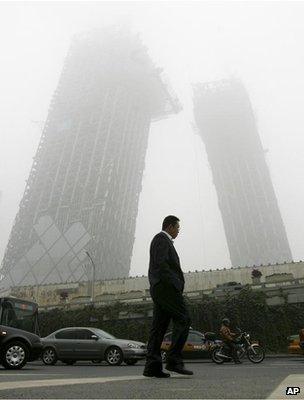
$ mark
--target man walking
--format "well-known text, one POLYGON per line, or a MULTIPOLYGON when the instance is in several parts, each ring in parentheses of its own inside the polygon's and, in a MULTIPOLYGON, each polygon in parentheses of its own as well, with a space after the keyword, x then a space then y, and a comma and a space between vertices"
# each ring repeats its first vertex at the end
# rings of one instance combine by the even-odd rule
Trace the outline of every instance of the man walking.
POLYGON ((161 344, 168 327, 171 319, 173 322, 173 330, 170 349, 167 354, 167 360, 166 369, 175 372, 186 375, 191 375, 194 373, 184 368, 181 352, 187 339, 190 325, 190 318, 182 295, 184 287, 184 278, 178 255, 173 244, 173 240, 177 237, 180 227, 178 218, 170 215, 165 218, 162 225, 162 231, 155 236, 152 241, 150 247, 149 279, 151 296, 154 304, 153 313, 153 321, 147 348, 147 352, 146 363, 143 375, 150 377, 167 378, 171 375, 162 371, 161 344))

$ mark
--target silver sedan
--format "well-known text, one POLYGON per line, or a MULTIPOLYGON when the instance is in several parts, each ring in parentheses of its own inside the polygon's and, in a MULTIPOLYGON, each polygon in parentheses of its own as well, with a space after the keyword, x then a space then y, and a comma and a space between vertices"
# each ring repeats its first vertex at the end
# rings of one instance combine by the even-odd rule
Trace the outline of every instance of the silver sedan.
POLYGON ((129 365, 133 365, 139 360, 145 358, 146 352, 146 346, 144 343, 131 340, 119 339, 100 329, 88 327, 71 327, 58 330, 54 332, 46 337, 42 338, 43 349, 41 357, 45 365, 54 365, 59 360, 66 364, 71 365, 80 360, 90 360, 95 363, 105 361, 111 365, 120 365, 123 361, 129 365))

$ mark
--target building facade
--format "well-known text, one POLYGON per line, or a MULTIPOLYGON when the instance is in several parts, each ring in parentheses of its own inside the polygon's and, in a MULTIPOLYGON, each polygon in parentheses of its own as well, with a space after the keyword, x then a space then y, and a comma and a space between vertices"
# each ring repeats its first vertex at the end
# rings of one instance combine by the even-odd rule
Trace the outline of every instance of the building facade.
POLYGON ((163 118, 179 110, 178 101, 170 94, 160 75, 160 70, 154 66, 138 35, 118 29, 111 29, 76 36, 67 55, 59 83, 51 103, 47 119, 9 240, 2 264, 3 279, 0 283, 1 287, 78 281, 90 279, 94 269, 95 279, 128 277, 133 246, 136 220, 149 131, 151 121, 163 118))
POLYGON ((256 124, 249 97, 242 83, 237 80, 225 80, 203 84, 198 84, 194 89, 194 114, 199 133, 204 142, 213 176, 213 181, 217 192, 219 207, 221 212, 232 265, 237 266, 248 265, 273 264, 277 262, 291 261, 292 257, 285 229, 280 212, 263 149, 257 129, 256 124))

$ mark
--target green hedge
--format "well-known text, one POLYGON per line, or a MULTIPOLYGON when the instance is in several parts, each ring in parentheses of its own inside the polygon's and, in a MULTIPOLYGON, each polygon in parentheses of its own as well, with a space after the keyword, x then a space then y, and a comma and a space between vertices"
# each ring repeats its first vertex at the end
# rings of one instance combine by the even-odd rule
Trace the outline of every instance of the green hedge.
MULTIPOLYGON (((239 327, 243 330, 248 331, 254 339, 259 340, 267 350, 272 352, 287 351, 287 336, 298 333, 299 329, 304 327, 304 304, 285 304, 271 307, 266 304, 266 295, 261 292, 254 292, 249 288, 245 288, 236 296, 227 295, 223 300, 206 296, 199 301, 187 300, 193 328, 200 331, 211 331, 218 332, 221 319, 225 316, 229 317, 233 327, 239 327)), ((148 317, 148 312, 153 306, 145 304, 128 304, 116 302, 109 306, 97 307, 88 306, 75 310, 56 309, 45 312, 41 312, 39 317, 41 336, 45 336, 58 329, 71 326, 87 326, 98 327, 113 334, 117 337, 143 341, 147 341, 151 324, 151 317, 148 317), (121 312, 125 315, 126 319, 117 319, 121 312), (136 313, 141 314, 141 318, 133 318, 136 313)))

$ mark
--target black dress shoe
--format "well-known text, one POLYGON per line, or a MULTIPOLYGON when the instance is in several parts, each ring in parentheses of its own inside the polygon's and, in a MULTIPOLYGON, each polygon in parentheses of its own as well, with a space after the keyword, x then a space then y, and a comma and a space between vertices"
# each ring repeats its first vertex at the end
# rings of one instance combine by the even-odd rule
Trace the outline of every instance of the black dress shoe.
POLYGON ((162 372, 164 371, 153 372, 148 371, 144 371, 143 374, 144 376, 148 377, 165 378, 169 378, 170 376, 170 374, 168 373, 162 372))
POLYGON ((173 365, 167 364, 166 367, 167 370, 178 373, 178 374, 187 375, 193 375, 193 371, 192 371, 185 369, 183 365, 173 365))

